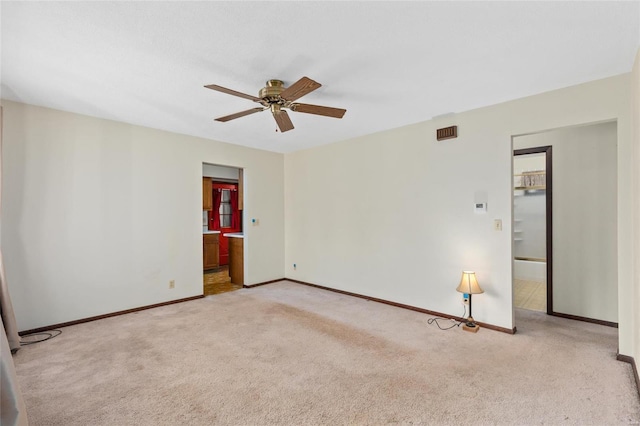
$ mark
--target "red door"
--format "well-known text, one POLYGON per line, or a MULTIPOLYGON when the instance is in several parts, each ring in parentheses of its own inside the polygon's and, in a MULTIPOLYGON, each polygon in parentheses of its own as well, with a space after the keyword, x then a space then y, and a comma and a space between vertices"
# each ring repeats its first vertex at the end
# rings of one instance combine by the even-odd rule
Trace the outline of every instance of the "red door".
POLYGON ((212 185, 213 195, 213 210, 209 212, 209 230, 218 230, 221 232, 219 240, 219 255, 220 265, 228 265, 229 259, 229 253, 228 238, 222 235, 226 233, 241 232, 242 228, 241 225, 240 214, 238 208, 238 195, 237 184, 233 184, 213 181, 212 185))

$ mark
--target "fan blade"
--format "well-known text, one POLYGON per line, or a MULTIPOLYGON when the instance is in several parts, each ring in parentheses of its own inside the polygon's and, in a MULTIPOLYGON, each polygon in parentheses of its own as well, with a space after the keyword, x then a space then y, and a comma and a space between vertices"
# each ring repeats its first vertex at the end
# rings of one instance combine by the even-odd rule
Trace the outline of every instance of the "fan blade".
POLYGON ((293 104, 291 107, 292 111, 313 114, 337 118, 342 118, 347 111, 344 109, 315 105, 305 104, 293 104))
POLYGON ((307 77, 302 77, 302 78, 284 90, 280 95, 280 97, 288 101, 294 101, 299 98, 321 87, 321 84, 314 81, 307 77))
POLYGON ((214 121, 225 122, 238 118, 249 115, 255 113, 260 112, 264 110, 264 108, 256 107, 258 108, 254 108, 240 112, 221 117, 214 119, 216 120, 214 121))
POLYGON ((205 85, 204 87, 224 93, 258 102, 262 101, 262 99, 256 97, 251 95, 246 94, 216 85, 205 85))
POLYGON ((274 112, 273 113, 274 118, 281 132, 285 132, 294 129, 293 124, 288 115, 286 111, 280 110, 282 111, 274 112))

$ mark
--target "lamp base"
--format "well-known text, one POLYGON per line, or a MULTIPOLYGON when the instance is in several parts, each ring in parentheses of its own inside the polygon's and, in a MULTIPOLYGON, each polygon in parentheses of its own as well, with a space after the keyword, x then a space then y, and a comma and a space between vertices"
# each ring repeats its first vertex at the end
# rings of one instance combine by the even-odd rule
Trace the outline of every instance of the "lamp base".
POLYGON ((479 330, 480 327, 476 324, 472 326, 468 326, 467 324, 463 324, 462 329, 463 327, 463 330, 475 333, 479 330))
POLYGON ((475 333, 479 330, 480 327, 475 323, 472 317, 468 317, 467 322, 462 326, 463 330, 475 333))

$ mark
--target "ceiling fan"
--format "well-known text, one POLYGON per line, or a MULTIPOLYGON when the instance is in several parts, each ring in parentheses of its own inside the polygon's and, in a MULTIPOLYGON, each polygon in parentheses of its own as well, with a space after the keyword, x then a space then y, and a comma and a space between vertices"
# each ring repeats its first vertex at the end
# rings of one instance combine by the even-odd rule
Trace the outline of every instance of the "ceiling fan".
POLYGON ((258 97, 236 91, 217 85, 208 85, 204 87, 224 93, 251 100, 262 105, 262 107, 258 107, 217 118, 216 121, 225 122, 259 112, 270 109, 280 131, 285 132, 294 129, 293 123, 284 109, 288 109, 292 111, 337 118, 342 118, 346 111, 345 109, 336 108, 293 102, 322 86, 321 84, 307 77, 303 77, 290 86, 285 88, 283 81, 275 79, 268 80, 263 88, 259 91, 258 97))

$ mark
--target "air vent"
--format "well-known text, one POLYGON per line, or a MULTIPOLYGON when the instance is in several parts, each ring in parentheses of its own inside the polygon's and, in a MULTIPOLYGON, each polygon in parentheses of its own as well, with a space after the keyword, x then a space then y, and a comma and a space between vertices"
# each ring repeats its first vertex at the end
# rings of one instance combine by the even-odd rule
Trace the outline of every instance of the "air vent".
POLYGON ((449 127, 437 129, 437 140, 439 141, 453 138, 457 138, 457 126, 451 126, 449 127))

